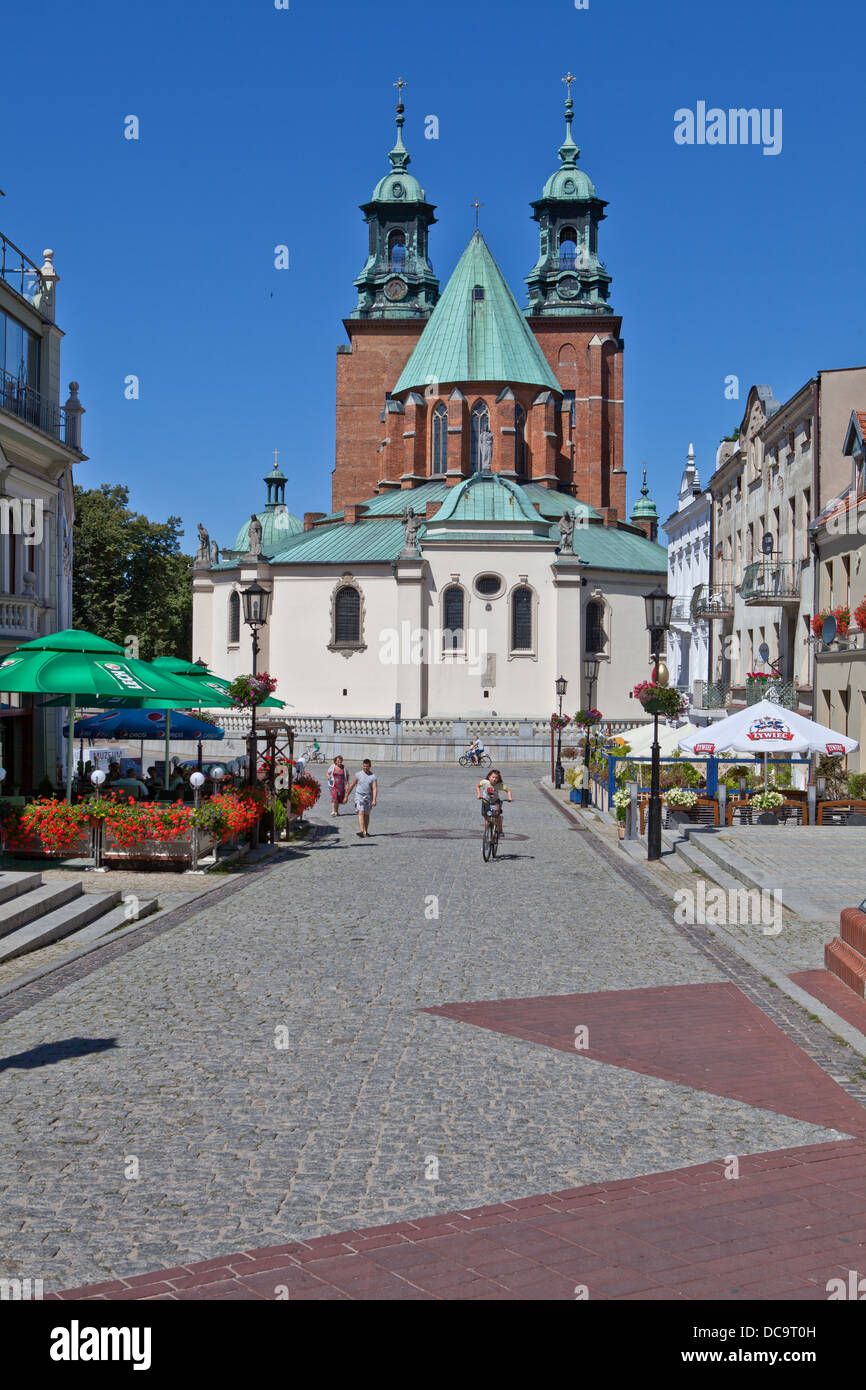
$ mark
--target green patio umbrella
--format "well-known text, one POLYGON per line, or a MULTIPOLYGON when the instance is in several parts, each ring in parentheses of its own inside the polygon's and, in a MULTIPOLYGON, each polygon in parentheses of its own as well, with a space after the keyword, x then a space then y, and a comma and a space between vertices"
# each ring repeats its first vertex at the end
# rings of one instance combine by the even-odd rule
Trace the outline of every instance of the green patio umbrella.
MULTIPOLYGON (((69 707, 69 727, 74 730, 76 701, 83 696, 93 699, 131 698, 175 705, 186 705, 197 700, 197 689, 188 679, 137 658, 128 657, 123 647, 86 631, 69 629, 24 643, 0 663, 0 691, 62 695, 69 707)), ((68 739, 68 758, 66 796, 70 801, 74 761, 74 739, 68 739)))
MULTIPOLYGON (((180 676, 196 685, 200 691, 199 708, 222 707, 225 703, 235 708, 235 702, 228 693, 230 683, 212 673, 202 664, 172 657, 157 657, 153 664, 175 676, 180 676)), ((284 703, 269 695, 259 707, 284 708, 284 703)), ((166 787, 168 784, 168 776, 169 718, 166 722, 166 787)))

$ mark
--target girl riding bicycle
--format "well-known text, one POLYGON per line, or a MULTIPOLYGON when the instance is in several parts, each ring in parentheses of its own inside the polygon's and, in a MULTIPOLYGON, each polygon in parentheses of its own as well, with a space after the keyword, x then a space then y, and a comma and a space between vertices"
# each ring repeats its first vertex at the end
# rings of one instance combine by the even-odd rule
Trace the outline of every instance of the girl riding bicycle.
POLYGON ((502 804, 501 797, 504 792, 510 803, 513 799, 510 789, 503 783, 501 773, 496 769, 491 769, 487 777, 476 784, 476 796, 482 803, 482 814, 485 819, 490 816, 497 817, 499 826, 499 833, 502 834, 502 804))

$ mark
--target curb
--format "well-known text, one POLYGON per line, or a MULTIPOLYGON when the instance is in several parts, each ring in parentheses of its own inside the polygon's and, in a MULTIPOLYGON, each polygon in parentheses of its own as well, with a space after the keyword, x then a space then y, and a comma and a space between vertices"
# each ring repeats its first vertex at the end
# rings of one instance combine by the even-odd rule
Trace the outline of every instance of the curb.
MULTIPOLYGON (((834 1012, 826 1005, 796 984, 773 963, 747 946, 725 927, 713 923, 710 936, 718 936, 740 958, 808 1014, 818 1018, 831 1034, 845 1042, 855 1052, 866 1058, 866 1036, 834 1012)), ((665 888, 645 866, 643 862, 629 854, 629 863, 663 898, 672 903, 665 888)), ((578 814, 567 804, 560 801, 542 784, 541 789, 566 817, 578 821, 578 814)), ((599 829, 590 823, 588 817, 579 817, 580 827, 602 841, 610 852, 613 848, 599 829)))

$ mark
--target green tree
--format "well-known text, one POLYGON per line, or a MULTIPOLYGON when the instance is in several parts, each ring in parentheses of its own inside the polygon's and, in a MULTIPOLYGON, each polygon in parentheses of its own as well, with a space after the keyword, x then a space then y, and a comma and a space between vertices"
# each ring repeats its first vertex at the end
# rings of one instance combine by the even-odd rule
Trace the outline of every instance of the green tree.
POLYGON ((149 659, 166 654, 191 659, 192 623, 191 558, 181 552, 182 519, 172 515, 164 522, 154 522, 129 508, 129 489, 121 485, 104 484, 94 489, 75 488, 74 566, 73 575, 73 625, 120 643, 132 633, 140 639, 140 656, 149 659))

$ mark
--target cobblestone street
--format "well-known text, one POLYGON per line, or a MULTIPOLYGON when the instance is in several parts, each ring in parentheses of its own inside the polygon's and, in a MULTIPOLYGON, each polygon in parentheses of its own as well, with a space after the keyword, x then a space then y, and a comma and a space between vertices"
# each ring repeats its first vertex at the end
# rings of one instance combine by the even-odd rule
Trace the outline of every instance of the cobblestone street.
POLYGON ((541 791, 538 767, 507 772, 513 792, 500 859, 483 864, 473 772, 449 767, 398 766, 383 773, 369 841, 356 838, 354 816, 329 819, 323 801, 310 816, 320 831, 291 861, 254 875, 238 893, 210 898, 196 916, 99 964, 98 951, 79 978, 54 977, 56 991, 2 1023, 2 1276, 43 1278, 46 1292, 134 1277, 242 1252, 708 1164, 828 1144, 831 1153, 866 1133, 863 1108, 731 983, 725 968, 693 944, 654 897, 626 875, 541 791), (701 1017, 707 1017, 706 1059, 701 1058, 701 1017), (569 1042, 585 1026, 588 1042, 569 1042))

